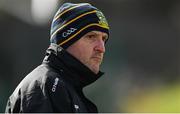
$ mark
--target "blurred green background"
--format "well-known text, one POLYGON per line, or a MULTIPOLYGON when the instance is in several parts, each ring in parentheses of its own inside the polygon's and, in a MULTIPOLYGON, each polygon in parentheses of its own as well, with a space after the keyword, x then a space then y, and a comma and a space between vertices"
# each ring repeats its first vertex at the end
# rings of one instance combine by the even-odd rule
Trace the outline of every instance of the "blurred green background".
POLYGON ((103 11, 109 23, 111 29, 110 34, 110 38, 106 46, 106 52, 104 62, 102 65, 102 71, 106 71, 105 75, 94 83, 84 89, 86 96, 96 103, 99 109, 99 112, 180 112, 180 89, 179 68, 180 60, 179 56, 180 52, 179 48, 180 28, 180 0, 73 0, 13 0, 0 0, 0 112, 4 112, 7 100, 18 84, 29 72, 42 62, 46 50, 49 45, 50 24, 54 14, 58 7, 64 2, 72 2, 76 3, 81 2, 88 2, 94 5, 103 11))

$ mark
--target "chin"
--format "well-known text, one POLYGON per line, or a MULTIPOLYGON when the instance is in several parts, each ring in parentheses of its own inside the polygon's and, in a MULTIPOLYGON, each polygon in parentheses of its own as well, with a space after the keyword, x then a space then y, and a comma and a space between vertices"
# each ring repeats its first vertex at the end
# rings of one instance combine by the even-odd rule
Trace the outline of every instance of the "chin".
POLYGON ((99 71, 99 66, 98 68, 95 68, 92 70, 96 75, 99 71))
POLYGON ((96 63, 97 64, 92 64, 86 65, 90 68, 88 69, 92 69, 90 70, 93 71, 96 75, 98 73, 100 69, 100 65, 96 63))

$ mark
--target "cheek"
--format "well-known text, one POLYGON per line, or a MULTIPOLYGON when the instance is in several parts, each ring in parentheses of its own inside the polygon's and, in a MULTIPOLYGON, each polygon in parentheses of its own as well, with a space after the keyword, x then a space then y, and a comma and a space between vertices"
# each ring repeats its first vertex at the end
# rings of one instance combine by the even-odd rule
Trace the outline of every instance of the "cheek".
POLYGON ((80 56, 82 60, 87 61, 90 59, 91 55, 91 51, 84 48, 79 49, 82 51, 79 51, 79 56, 80 56))
POLYGON ((93 52, 93 50, 92 49, 87 47, 84 47, 79 49, 79 53, 78 53, 80 58, 83 63, 89 63, 91 59, 93 52))
POLYGON ((84 43, 78 42, 77 43, 73 45, 68 49, 70 53, 83 63, 85 63, 85 64, 90 62, 91 60, 92 54, 93 56, 93 52, 92 43, 90 46, 88 43, 82 42, 84 43))

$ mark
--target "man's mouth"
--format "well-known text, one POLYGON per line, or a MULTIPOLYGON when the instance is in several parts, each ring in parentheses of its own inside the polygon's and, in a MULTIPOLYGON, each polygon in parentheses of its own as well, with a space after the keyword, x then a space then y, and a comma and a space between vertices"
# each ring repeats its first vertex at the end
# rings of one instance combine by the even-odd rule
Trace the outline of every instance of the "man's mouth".
POLYGON ((94 56, 96 57, 92 57, 93 59, 99 62, 103 61, 102 60, 102 57, 98 57, 94 56))

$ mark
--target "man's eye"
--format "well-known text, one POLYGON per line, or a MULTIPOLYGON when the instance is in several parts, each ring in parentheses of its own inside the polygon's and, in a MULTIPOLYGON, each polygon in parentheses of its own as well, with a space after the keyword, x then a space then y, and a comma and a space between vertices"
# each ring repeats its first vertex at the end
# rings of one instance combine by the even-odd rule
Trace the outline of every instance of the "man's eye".
POLYGON ((87 37, 90 39, 95 38, 95 35, 88 35, 87 37))
POLYGON ((105 42, 106 42, 108 38, 108 36, 107 38, 106 36, 101 39, 105 42))
POLYGON ((87 39, 93 41, 96 39, 96 35, 90 34, 86 36, 87 39))

